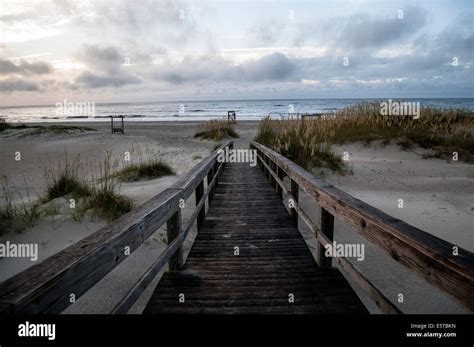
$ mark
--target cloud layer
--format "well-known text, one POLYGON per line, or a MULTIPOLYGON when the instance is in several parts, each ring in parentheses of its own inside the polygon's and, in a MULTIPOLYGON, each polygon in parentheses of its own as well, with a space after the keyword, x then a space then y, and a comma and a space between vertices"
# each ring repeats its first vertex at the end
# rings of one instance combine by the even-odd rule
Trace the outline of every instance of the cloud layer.
POLYGON ((473 4, 460 2, 458 10, 448 2, 423 2, 416 6, 405 3, 358 3, 349 9, 338 3, 329 9, 304 2, 241 4, 138 0, 124 1, 53 1, 46 7, 32 3, 23 7, 10 2, 0 20, 0 30, 5 30, 0 45, 2 49, 0 60, 0 94, 34 95, 40 100, 54 100, 58 94, 95 98, 121 99, 121 94, 131 95, 145 93, 159 96, 164 92, 177 101, 183 96, 183 92, 221 96, 217 91, 229 90, 239 95, 272 94, 276 89, 287 92, 288 97, 362 96, 375 97, 380 95, 437 96, 473 96, 474 32, 472 22, 473 4))

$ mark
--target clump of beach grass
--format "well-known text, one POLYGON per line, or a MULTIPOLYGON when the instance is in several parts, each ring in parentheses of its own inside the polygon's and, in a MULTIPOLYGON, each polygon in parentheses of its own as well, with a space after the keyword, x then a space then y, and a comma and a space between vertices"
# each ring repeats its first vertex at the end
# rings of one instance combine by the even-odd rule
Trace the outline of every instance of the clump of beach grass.
POLYGON ((33 130, 21 134, 21 137, 32 136, 37 136, 49 134, 54 135, 60 135, 69 134, 77 132, 96 131, 96 129, 88 127, 80 126, 58 125, 52 125, 50 126, 35 126, 33 130))
POLYGON ((474 119, 469 111, 460 109, 441 109, 429 107, 421 107, 420 116, 417 120, 412 116, 402 116, 380 115, 380 103, 371 103, 365 102, 352 107, 348 107, 338 111, 334 114, 325 117, 311 118, 290 118, 279 120, 274 120, 267 117, 260 122, 257 135, 255 140, 278 151, 304 167, 308 168, 329 157, 328 151, 331 144, 338 144, 361 141, 369 145, 372 141, 379 140, 387 146, 393 138, 403 150, 409 150, 413 144, 417 144, 423 148, 437 151, 438 155, 450 157, 453 152, 458 152, 460 159, 472 163, 474 156, 474 119))
POLYGON ((26 229, 35 225, 41 214, 38 204, 31 202, 30 198, 28 202, 22 202, 18 204, 14 204, 14 195, 13 193, 6 184, 2 183, 2 190, 4 197, 4 202, 0 207, 0 235, 2 235, 11 232, 21 232, 26 229))
POLYGON ((159 159, 156 159, 145 162, 138 163, 132 164, 127 166, 115 173, 115 176, 121 180, 127 182, 131 182, 143 180, 148 180, 158 178, 163 176, 175 174, 173 170, 170 165, 166 163, 159 159))
POLYGON ((306 169, 311 170, 315 168, 325 168, 342 173, 346 173, 347 169, 341 157, 335 154, 331 150, 331 144, 327 141, 320 141, 320 138, 316 137, 312 127, 310 127, 306 120, 289 119, 281 120, 273 120, 269 118, 265 118, 260 122, 257 135, 255 140, 275 150, 306 169))
POLYGON ((65 154, 65 158, 64 163, 59 163, 58 167, 54 169, 47 169, 45 174, 46 180, 46 190, 45 195, 43 198, 44 201, 49 201, 59 197, 65 196, 70 194, 74 198, 83 198, 92 195, 92 189, 88 186, 86 182, 81 181, 79 177, 80 163, 79 157, 76 157, 72 162, 68 160, 67 152, 65 154))
POLYGON ((112 172, 111 153, 108 153, 99 168, 99 179, 87 181, 80 178, 81 163, 79 156, 71 161, 65 151, 65 159, 55 168, 50 167, 45 170, 46 188, 44 194, 34 201, 28 196, 28 203, 20 196, 20 203, 14 203, 14 195, 6 183, 1 183, 4 199, 0 207, 0 235, 13 231, 20 232, 35 225, 39 218, 57 213, 58 209, 53 206, 45 208, 46 204, 57 198, 68 196, 76 200, 76 207, 71 210, 72 217, 77 220, 81 219, 87 211, 91 211, 92 217, 104 219, 110 222, 133 209, 134 205, 132 200, 118 193, 119 189, 116 180, 116 174, 112 172))
POLYGON ((162 159, 162 155, 155 149, 145 146, 145 148, 137 147, 132 147, 129 152, 130 156, 129 164, 114 172, 113 176, 124 182, 133 182, 143 180, 149 180, 158 178, 169 175, 174 175, 175 173, 172 167, 162 159))
POLYGON ((200 124, 198 132, 194 135, 195 138, 210 139, 208 140, 218 141, 227 138, 239 138, 239 136, 235 130, 235 124, 230 123, 226 120, 211 120, 204 123, 200 124))
POLYGON ((2 132, 6 130, 15 129, 24 129, 29 128, 31 127, 24 124, 14 125, 10 123, 6 122, 0 122, 0 132, 2 132))
POLYGON ((60 125, 49 125, 45 126, 39 125, 31 125, 22 123, 16 124, 5 122, 0 122, 0 132, 7 130, 12 130, 31 129, 30 131, 24 132, 20 134, 20 137, 33 136, 38 136, 46 134, 58 135, 74 133, 74 132, 97 131, 97 129, 89 127, 82 126, 60 125))
POLYGON ((85 200, 79 211, 83 213, 87 211, 91 210, 94 217, 105 219, 110 222, 116 219, 122 215, 132 210, 134 207, 132 200, 118 193, 118 186, 116 180, 116 174, 112 172, 111 157, 111 152, 108 152, 103 161, 100 163, 99 170, 100 179, 97 180, 98 184, 91 186, 91 193, 85 200))

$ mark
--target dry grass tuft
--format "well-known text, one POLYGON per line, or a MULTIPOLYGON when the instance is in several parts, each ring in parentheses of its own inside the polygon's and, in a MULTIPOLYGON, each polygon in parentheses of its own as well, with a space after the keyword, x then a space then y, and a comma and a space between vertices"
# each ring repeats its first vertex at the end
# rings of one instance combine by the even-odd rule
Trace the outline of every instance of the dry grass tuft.
POLYGON ((323 164, 328 157, 329 162, 337 160, 333 157, 329 157, 330 145, 351 142, 363 141, 369 144, 372 140, 381 140, 385 144, 389 144, 391 139, 397 139, 397 143, 404 149, 409 149, 414 143, 422 147, 432 149, 449 158, 454 151, 458 152, 460 160, 472 162, 474 158, 474 118, 467 110, 457 109, 440 109, 422 106, 419 120, 409 116, 386 116, 380 115, 380 103, 365 103, 340 110, 336 114, 320 118, 311 118, 303 119, 289 118, 281 120, 273 120, 265 117, 260 123, 255 140, 278 151, 304 167, 309 168, 323 164))
POLYGON ((212 140, 217 141, 221 140, 225 138, 239 138, 239 136, 235 130, 235 125, 230 123, 226 120, 210 120, 200 125, 200 130, 193 136, 196 138, 208 139, 212 140))

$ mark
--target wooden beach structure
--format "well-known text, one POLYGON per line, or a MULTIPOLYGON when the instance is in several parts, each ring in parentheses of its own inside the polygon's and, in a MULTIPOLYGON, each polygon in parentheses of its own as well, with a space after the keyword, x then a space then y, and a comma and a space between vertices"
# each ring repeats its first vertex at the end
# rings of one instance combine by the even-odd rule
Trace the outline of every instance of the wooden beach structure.
POLYGON ((235 124, 237 123, 236 118, 236 112, 234 111, 228 111, 228 123, 235 124))
MULTIPOLYGON (((354 262, 342 257, 332 259, 324 256, 324 245, 333 242, 335 220, 342 221, 396 261, 470 310, 474 311, 474 254, 390 216, 338 189, 265 146, 252 141, 249 146, 257 152, 258 164, 253 167, 246 163, 225 163, 218 160, 218 152, 213 152, 176 183, 147 202, 86 238, 0 284, 0 312, 4 314, 60 313, 69 306, 71 292, 78 298, 119 264, 127 259, 126 246, 133 252, 164 224, 167 229, 167 247, 110 313, 126 313, 160 272, 168 267, 158 283, 144 310, 145 314, 167 313, 268 314, 344 313, 363 314, 369 313, 346 278, 367 294, 384 313, 401 314, 396 298, 383 293, 354 262), (299 203, 303 193, 313 200, 321 218, 316 224, 299 203), (299 231, 303 222, 316 237, 318 244, 314 257, 299 231), (184 223, 180 204, 182 200, 194 200, 195 208, 190 218, 184 223), (182 245, 195 224, 198 232, 186 259, 182 245)), ((220 150, 233 149, 233 141, 221 145, 220 150)))
POLYGON ((116 133, 120 133, 124 134, 124 117, 126 116, 121 115, 115 116, 111 115, 110 117, 109 115, 111 122, 111 130, 112 134, 116 133), (114 123, 114 119, 120 119, 120 121, 116 123, 114 123))

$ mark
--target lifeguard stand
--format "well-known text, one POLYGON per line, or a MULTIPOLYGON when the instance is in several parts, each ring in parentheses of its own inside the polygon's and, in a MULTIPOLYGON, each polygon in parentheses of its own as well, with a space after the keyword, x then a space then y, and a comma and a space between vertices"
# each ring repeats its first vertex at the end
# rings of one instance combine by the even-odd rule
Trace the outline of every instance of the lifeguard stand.
POLYGON ((118 115, 120 116, 109 116, 111 120, 111 130, 112 134, 116 133, 120 133, 124 134, 124 116, 122 115, 118 115), (114 119, 120 118, 122 122, 118 123, 118 122, 116 123, 121 125, 118 127, 114 126, 114 119))
POLYGON ((228 111, 228 123, 232 123, 235 124, 236 122, 236 112, 234 111, 228 111))

